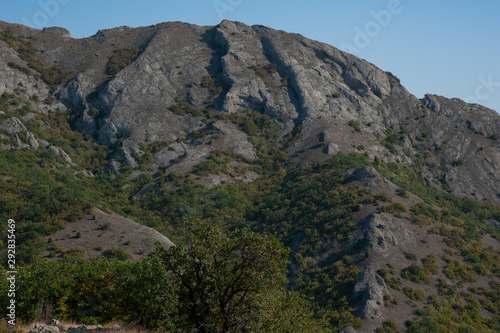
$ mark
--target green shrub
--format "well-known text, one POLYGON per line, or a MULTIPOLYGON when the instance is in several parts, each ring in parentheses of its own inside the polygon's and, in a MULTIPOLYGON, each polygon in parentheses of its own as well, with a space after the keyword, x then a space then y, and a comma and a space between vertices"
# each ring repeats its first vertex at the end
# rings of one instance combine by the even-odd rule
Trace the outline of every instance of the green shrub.
POLYGON ((408 260, 415 261, 419 260, 418 259, 416 254, 412 253, 410 253, 404 252, 405 256, 408 260))
POLYGON ((111 222, 110 223, 109 221, 104 223, 100 226, 101 230, 106 230, 110 229, 112 225, 111 222))
POLYGON ((451 279, 456 279, 461 280, 465 282, 475 282, 477 279, 477 275, 473 268, 468 266, 467 264, 462 264, 455 260, 454 259, 444 258, 447 264, 444 270, 446 276, 451 279))
POLYGON ((430 279, 429 272, 425 269, 417 265, 413 264, 401 270, 401 277, 407 280, 409 280, 418 283, 423 283, 428 284, 430 283, 430 279))
POLYGON ((277 65, 275 64, 270 64, 263 66, 259 64, 258 66, 253 65, 249 68, 255 71, 256 75, 260 78, 264 80, 268 80, 269 79, 269 75, 271 75, 277 72, 277 65))
POLYGON ((386 136, 386 137, 383 142, 388 144, 393 145, 398 144, 403 138, 403 137, 395 133, 392 132, 394 131, 390 128, 389 128, 385 130, 384 133, 386 136))
POLYGON ((396 322, 395 321, 391 319, 392 320, 387 320, 383 322, 382 326, 377 328, 375 332, 378 333, 399 333, 401 332, 397 326, 396 322))
POLYGON ((409 197, 407 191, 403 188, 398 188, 396 191, 397 195, 398 195, 404 198, 408 198, 409 197))
POLYGON ((373 197, 377 200, 379 200, 383 202, 392 202, 392 200, 386 193, 382 192, 383 193, 379 193, 373 197))
POLYGON ((201 82, 201 86, 210 90, 211 94, 211 99, 212 99, 222 93, 223 89, 222 86, 217 85, 213 75, 208 75, 203 77, 201 82))
POLYGON ((321 330, 318 322, 312 319, 303 302, 295 294, 284 289, 286 282, 286 270, 288 253, 274 237, 255 234, 246 229, 229 233, 221 232, 220 229, 203 222, 193 222, 188 227, 191 232, 185 242, 166 250, 158 246, 157 256, 166 269, 178 283, 175 291, 178 296, 177 313, 170 319, 185 331, 192 331, 199 327, 205 327, 212 331, 283 331, 321 330), (243 321, 239 318, 250 318, 243 321))
POLYGON ((403 290, 403 292, 409 299, 417 301, 424 301, 425 299, 425 295, 423 291, 409 287, 404 287, 403 290))
POLYGON ((175 113, 175 114, 183 116, 183 115, 188 114, 199 117, 199 116, 203 116, 203 110, 195 107, 179 97, 177 97, 176 100, 176 104, 170 105, 169 110, 175 113))
POLYGON ((137 58, 141 50, 136 48, 125 47, 127 48, 122 48, 115 51, 108 61, 106 71, 108 75, 112 75, 116 74, 129 65, 133 61, 137 58))
POLYGON ((437 260, 434 254, 431 254, 421 259, 423 265, 425 269, 427 269, 431 274, 436 275, 439 273, 439 264, 438 266, 437 260))
POLYGON ((8 66, 14 69, 16 69, 20 71, 29 76, 31 75, 31 71, 27 68, 19 65, 11 61, 7 63, 8 66))
POLYGON ((18 38, 14 33, 12 30, 8 29, 7 30, 0 32, 0 40, 4 41, 9 47, 14 48, 15 44, 18 40, 18 38))
POLYGON ((71 259, 82 259, 86 252, 82 247, 74 247, 65 251, 64 256, 64 258, 71 259))
POLYGON ((383 212, 390 213, 407 212, 407 210, 405 206, 400 203, 394 203, 393 205, 381 207, 380 210, 383 212))
POLYGON ((114 248, 109 249, 104 251, 102 254, 102 256, 112 259, 111 258, 117 259, 123 261, 130 259, 130 254, 123 250, 124 249, 114 247, 114 248))
POLYGON ((423 317, 418 321, 410 324, 410 326, 408 329, 408 333, 440 333, 441 331, 438 326, 435 319, 432 317, 423 317))
POLYGON ((361 132, 360 123, 359 121, 354 120, 350 120, 348 123, 349 126, 353 128, 356 132, 361 132))
POLYGON ((100 113, 101 112, 97 109, 92 107, 93 108, 90 108, 88 113, 90 117, 95 118, 93 119, 97 119, 99 117, 100 113))
POLYGON ((441 219, 440 213, 429 205, 422 203, 418 203, 410 209, 412 213, 413 218, 416 223, 421 226, 429 225, 441 219))

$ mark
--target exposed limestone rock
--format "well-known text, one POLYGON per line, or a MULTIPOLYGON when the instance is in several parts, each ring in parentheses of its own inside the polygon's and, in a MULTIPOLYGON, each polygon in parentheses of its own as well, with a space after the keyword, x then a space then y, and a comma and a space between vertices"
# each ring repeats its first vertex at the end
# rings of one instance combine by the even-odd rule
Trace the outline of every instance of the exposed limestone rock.
POLYGON ((23 143, 23 142, 17 132, 16 134, 15 132, 14 137, 16 140, 17 144, 17 148, 20 149, 25 149, 31 147, 27 144, 23 143))
POLYGON ((101 128, 98 137, 98 142, 101 144, 105 145, 109 145, 113 144, 117 141, 118 137, 118 131, 116 127, 113 122, 108 122, 103 126, 101 128))
POLYGON ((357 181, 361 181, 365 180, 369 178, 373 178, 380 177, 380 174, 372 167, 362 167, 364 168, 357 169, 350 175, 351 179, 357 181))
POLYGON ((111 171, 111 179, 115 179, 115 178, 120 176, 121 174, 120 169, 121 163, 116 160, 111 160, 107 167, 101 172, 105 174, 111 171))
POLYGON ((394 193, 398 187, 394 184, 381 175, 375 168, 371 167, 364 167, 357 169, 350 169, 346 171, 343 175, 344 178, 349 181, 355 181, 362 182, 362 186, 367 190, 372 191, 376 193, 382 191, 386 191, 390 193, 394 193))
POLYGON ((21 117, 24 122, 26 122, 36 117, 37 114, 32 112, 29 113, 21 117))
POLYGON ((352 297, 359 301, 360 306, 355 312, 357 316, 366 321, 377 321, 382 322, 382 315, 384 304, 383 296, 388 293, 388 289, 382 277, 376 273, 374 269, 370 268, 367 268, 360 273, 357 281, 354 287, 352 297))
POLYGON ((57 320, 52 320, 50 325, 36 324, 34 328, 27 333, 55 333, 64 332, 71 333, 102 332, 114 332, 122 330, 118 325, 114 325, 109 328, 105 328, 100 325, 82 325, 76 326, 74 325, 62 324, 57 320))
POLYGON ((31 110, 46 114, 60 110, 66 110, 65 106, 59 101, 52 99, 50 103, 45 101, 51 94, 51 89, 45 83, 38 79, 36 75, 26 75, 28 74, 12 67, 12 63, 27 71, 32 72, 25 61, 20 58, 14 49, 10 47, 4 42, 0 40, 0 96, 4 94, 11 95, 15 95, 25 101, 33 101, 30 105, 31 110))
POLYGON ((48 33, 60 36, 64 38, 71 38, 71 34, 70 33, 67 29, 60 27, 45 27, 47 28, 43 28, 43 31, 48 33))
POLYGON ((168 166, 172 164, 176 161, 176 159, 185 154, 185 150, 184 148, 180 149, 176 149, 173 147, 177 146, 181 146, 182 145, 177 143, 177 145, 173 145, 165 148, 160 151, 156 154, 154 156, 154 162, 153 160, 154 165, 161 166, 168 166))
POLYGON ((125 164, 134 168, 136 168, 138 165, 137 161, 132 157, 130 151, 126 148, 121 148, 123 149, 119 149, 116 153, 111 156, 111 158, 115 158, 117 157, 121 159, 125 164))
POLYGON ((26 132, 26 136, 28 141, 28 143, 31 149, 36 150, 40 149, 39 148, 39 143, 35 137, 31 132, 26 132))
POLYGON ((333 143, 328 143, 324 149, 324 152, 327 154, 332 156, 340 152, 339 146, 338 145, 333 143))
POLYGON ((88 134, 92 134, 97 128, 97 123, 95 119, 93 117, 89 116, 87 112, 84 112, 82 116, 78 119, 76 123, 76 127, 82 132, 88 134))
POLYGON ((28 130, 26 128, 20 120, 14 117, 12 117, 3 121, 0 126, 0 130, 2 130, 6 131, 11 134, 17 133, 20 132, 24 132, 28 130))
POLYGON ((86 177, 94 177, 94 175, 91 171, 84 169, 85 170, 75 172, 75 175, 81 174, 86 177))
POLYGON ((70 164, 73 164, 72 159, 68 156, 66 152, 60 148, 55 146, 50 146, 48 149, 53 152, 56 156, 61 158, 64 161, 70 164))
POLYGON ((391 255, 390 249, 394 247, 398 248, 398 252, 406 248, 416 246, 417 240, 414 234, 400 224, 394 221, 391 216, 383 213, 374 213, 369 216, 362 225, 361 229, 365 231, 366 244, 366 250, 376 253, 383 257, 391 255))
POLYGON ((494 219, 490 219, 486 221, 486 224, 492 226, 496 228, 500 228, 500 222, 494 219))
POLYGON ((223 138, 224 146, 228 147, 232 152, 232 153, 240 155, 250 160, 254 160, 258 157, 253 146, 249 141, 248 143, 247 135, 239 130, 233 123, 221 121, 218 121, 210 126, 212 128, 219 131, 223 134, 223 138))
POLYGON ((36 324, 34 328, 27 333, 59 333, 60 331, 58 327, 57 326, 38 324, 36 324))
POLYGON ((205 145, 199 145, 194 147, 188 147, 179 162, 173 165, 169 169, 169 171, 178 173, 182 173, 186 170, 190 170, 197 165, 206 159, 215 148, 205 145))
POLYGON ((46 142, 48 141, 41 139, 36 140, 38 141, 39 145, 43 146, 44 148, 48 148, 50 146, 49 142, 46 142))

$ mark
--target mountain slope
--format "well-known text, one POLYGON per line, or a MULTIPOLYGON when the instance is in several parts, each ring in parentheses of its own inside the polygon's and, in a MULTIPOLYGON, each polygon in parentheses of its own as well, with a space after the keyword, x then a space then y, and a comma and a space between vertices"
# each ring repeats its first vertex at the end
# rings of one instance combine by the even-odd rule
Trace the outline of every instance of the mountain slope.
MULTIPOLYGON (((419 100, 405 90, 397 78, 358 58, 321 43, 300 36, 259 26, 252 27, 236 22, 224 21, 216 27, 200 27, 183 23, 166 23, 151 27, 132 29, 125 27, 101 31, 92 37, 78 40, 21 27, 9 26, 20 33, 33 35, 32 43, 37 47, 37 56, 48 67, 54 65, 62 71, 70 71, 73 78, 54 91, 54 95, 77 115, 76 128, 97 138, 100 144, 111 145, 120 141, 115 157, 135 168, 138 160, 146 152, 140 145, 163 141, 163 148, 155 153, 149 164, 153 169, 168 168, 176 158, 187 158, 185 170, 200 162, 213 150, 228 149, 250 159, 256 155, 238 129, 216 130, 217 134, 236 139, 213 140, 213 136, 205 135, 217 114, 242 114, 248 109, 257 110, 271 117, 281 129, 277 141, 289 135, 296 137, 288 152, 298 164, 312 160, 323 160, 333 153, 357 151, 387 162, 419 163, 428 179, 458 195, 465 195, 492 202, 499 202, 499 143, 497 139, 500 123, 499 115, 487 108, 431 95, 419 100), (124 61, 116 74, 107 67, 116 54, 115 62, 124 61), (196 140, 189 137, 193 132, 198 133, 196 140), (228 145, 228 141, 239 142, 236 146, 228 145), (321 149, 309 149, 321 143, 321 149), (175 144, 176 139, 184 141, 179 145, 175 144)), ((13 81, 6 91, 13 91, 16 85, 13 81)), ((112 170, 119 172, 117 163, 112 170)))
MULTIPOLYGON (((49 28, 41 31, 0 21, 0 111, 2 217, 18 220, 20 262, 29 263, 50 247, 46 238, 81 219, 98 205, 159 230, 179 245, 185 237, 185 219, 202 219, 231 228, 244 227, 274 234, 291 249, 290 286, 312 301, 317 316, 328 316, 333 330, 351 326, 366 333, 390 325, 458 330, 491 331, 498 329, 499 228, 500 158, 500 117, 494 110, 431 94, 419 100, 403 87, 396 77, 359 58, 295 34, 225 20, 213 28, 175 22, 133 29, 124 27, 100 31, 90 38, 72 39, 64 29, 49 28)), ((82 229, 82 241, 92 236, 82 229)))

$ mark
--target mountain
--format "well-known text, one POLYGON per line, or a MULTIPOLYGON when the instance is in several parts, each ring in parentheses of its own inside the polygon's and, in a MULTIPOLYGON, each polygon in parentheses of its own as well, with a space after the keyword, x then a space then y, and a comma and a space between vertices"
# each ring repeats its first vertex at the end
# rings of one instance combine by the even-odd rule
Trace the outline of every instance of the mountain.
MULTIPOLYGON (((432 95, 420 100, 409 93, 395 77, 358 58, 321 43, 296 35, 259 26, 250 27, 236 22, 224 21, 216 27, 200 27, 183 23, 166 23, 150 27, 133 29, 125 27, 101 31, 87 39, 71 39, 59 29, 33 30, 25 27, 11 26, 18 34, 33 35, 29 42, 37 49, 36 55, 46 67, 54 67, 64 73, 72 72, 53 90, 53 95, 77 116, 75 128, 84 133, 95 136, 100 144, 111 145, 123 138, 112 165, 113 172, 119 173, 119 164, 137 165, 136 159, 145 156, 140 144, 164 142, 164 147, 154 155, 150 165, 156 170, 169 167, 172 160, 185 159, 174 169, 187 171, 215 150, 226 149, 251 160, 256 157, 255 149, 243 133, 229 124, 210 120, 215 114, 198 114, 209 108, 228 115, 239 115, 251 109, 281 120, 278 142, 287 136, 297 137, 288 151, 297 165, 312 160, 322 160, 338 152, 349 153, 355 151, 389 162, 422 163, 426 179, 460 196, 467 195, 482 201, 499 202, 499 147, 497 139, 500 123, 498 114, 490 109, 432 95), (194 142, 174 144, 176 140, 185 140, 190 133, 206 130, 217 132, 219 140, 203 134, 194 142), (309 149, 319 143, 324 146, 319 149, 309 149)), ((37 94, 32 90, 34 80, 7 66, 10 61, 24 69, 28 65, 11 50, 4 47, 2 79, 5 85, 4 91, 12 93, 17 86, 8 82, 17 76, 26 86, 28 96, 37 94)), ((42 83, 37 95, 44 99, 50 88, 42 83)))
POLYGON ((162 232, 178 244, 184 239, 182 221, 186 218, 203 218, 232 228, 245 226, 273 233, 291 249, 290 286, 304 294, 322 311, 337 310, 338 316, 329 314, 338 329, 352 325, 360 332, 401 328, 434 327, 477 331, 498 330, 498 304, 500 200, 500 115, 487 107, 429 94, 419 100, 403 87, 398 78, 357 57, 299 35, 226 20, 211 28, 176 22, 138 28, 121 27, 102 31, 88 38, 73 39, 64 28, 33 29, 0 21, 0 119, 3 217, 20 220, 22 262, 33 262, 47 248, 46 237, 83 218, 95 206, 137 220, 162 232), (50 192, 52 201, 43 197, 50 192))

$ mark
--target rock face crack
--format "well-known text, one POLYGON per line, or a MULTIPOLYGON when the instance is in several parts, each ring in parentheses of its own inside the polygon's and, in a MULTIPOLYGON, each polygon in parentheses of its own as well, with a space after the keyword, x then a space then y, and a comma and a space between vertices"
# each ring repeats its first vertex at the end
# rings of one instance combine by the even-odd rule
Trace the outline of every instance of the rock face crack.
POLYGON ((297 122, 301 123, 307 114, 305 107, 305 102, 299 86, 297 82, 297 77, 290 65, 280 55, 272 41, 273 37, 264 34, 260 39, 263 48, 263 52, 270 64, 276 65, 277 72, 282 80, 286 80, 287 84, 286 91, 290 102, 293 107, 293 112, 287 114, 291 119, 295 119, 297 122))

